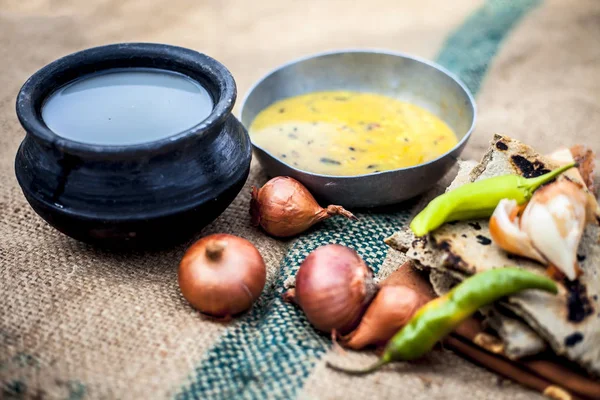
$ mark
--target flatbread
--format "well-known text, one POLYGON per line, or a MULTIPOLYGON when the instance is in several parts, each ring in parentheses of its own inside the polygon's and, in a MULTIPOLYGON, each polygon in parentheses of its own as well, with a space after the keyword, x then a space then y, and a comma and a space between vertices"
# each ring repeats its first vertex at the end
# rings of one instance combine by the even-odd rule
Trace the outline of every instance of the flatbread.
POLYGON ((456 277, 446 273, 444 271, 435 269, 431 269, 429 276, 430 282, 434 290, 438 296, 442 296, 451 290, 455 286, 463 280, 456 277))
POLYGON ((514 317, 507 315, 505 309, 498 304, 486 307, 481 310, 485 318, 485 323, 494 330, 504 344, 504 354, 510 359, 516 360, 524 357, 538 354, 547 349, 547 344, 537 333, 518 317, 514 317))
MULTIPOLYGON (((433 288, 438 296, 443 295, 462 280, 466 279, 469 275, 446 266, 450 259, 445 251, 434 247, 425 240, 415 238, 411 231, 401 231, 386 239, 386 243, 395 249, 404 252, 413 262, 417 268, 427 271, 433 288)), ((494 330, 503 344, 505 354, 512 359, 517 359, 527 356, 538 354, 547 348, 546 342, 524 322, 513 315, 507 316, 505 310, 498 305, 491 305, 481 310, 485 318, 484 322, 494 330)))
MULTIPOLYGON (((504 305, 527 322, 530 327, 548 342, 555 352, 576 362, 593 374, 600 376, 600 306, 598 300, 600 293, 600 247, 598 243, 599 229, 594 225, 588 225, 580 245, 580 265, 585 274, 576 283, 560 287, 560 293, 555 296, 538 291, 526 291, 508 298, 504 305)), ((510 255, 499 248, 491 241, 487 220, 448 223, 424 239, 420 239, 406 249, 406 254, 430 268, 451 273, 453 278, 472 274, 494 268, 508 266, 517 266, 544 275, 544 266, 532 261, 510 255), (430 251, 429 258, 424 257, 420 251, 430 251)), ((510 138, 496 135, 483 159, 470 173, 470 181, 514 173, 527 177, 538 176, 558 167, 557 163, 537 153, 530 147, 510 138)), ((397 234, 391 243, 407 241, 397 234)), ((461 183, 453 182, 454 188, 461 183)), ((464 180, 464 176, 456 178, 464 180)))

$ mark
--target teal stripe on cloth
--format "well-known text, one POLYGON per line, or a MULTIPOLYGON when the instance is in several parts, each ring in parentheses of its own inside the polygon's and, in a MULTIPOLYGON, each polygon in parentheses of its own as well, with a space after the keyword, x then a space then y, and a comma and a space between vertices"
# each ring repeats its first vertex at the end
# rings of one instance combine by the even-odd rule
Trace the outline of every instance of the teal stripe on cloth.
POLYGON ((483 79, 491 62, 498 50, 502 42, 515 25, 530 11, 542 2, 540 0, 488 0, 485 4, 466 20, 461 27, 451 34, 445 42, 436 59, 438 63, 446 67, 460 78, 467 86, 473 94, 477 94, 483 79))
MULTIPOLYGON (((331 243, 340 243, 354 248, 376 273, 384 260, 388 249, 382 240, 406 224, 409 217, 408 206, 406 211, 389 214, 358 213, 359 220, 355 222, 337 218, 326 221, 315 230, 297 240, 282 261, 279 278, 273 287, 266 289, 260 301, 240 323, 225 332, 211 350, 206 353, 200 364, 191 374, 189 381, 176 395, 177 400, 246 398, 251 399, 289 399, 295 397, 318 360, 331 346, 328 338, 315 332, 299 309, 281 301, 285 279, 295 274, 300 264, 310 252, 319 246, 331 243)), ((494 56, 502 40, 510 30, 538 1, 527 0, 515 1, 489 0, 478 10, 456 31, 449 37, 436 60, 451 70, 476 94, 490 61, 494 56)))

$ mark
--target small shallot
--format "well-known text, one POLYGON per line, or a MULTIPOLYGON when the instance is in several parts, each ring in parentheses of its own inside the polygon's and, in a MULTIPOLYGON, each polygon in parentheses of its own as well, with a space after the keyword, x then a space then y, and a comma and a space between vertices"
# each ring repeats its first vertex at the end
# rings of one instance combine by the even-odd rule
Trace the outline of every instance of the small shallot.
POLYGON ((535 260, 543 264, 547 263, 544 257, 535 249, 531 240, 527 234, 520 228, 520 216, 518 215, 524 208, 518 205, 516 201, 512 199, 503 199, 498 204, 489 222, 490 233, 493 240, 500 248, 510 253, 535 260))
POLYGON ((349 334, 338 339, 339 343, 345 347, 357 350, 371 345, 378 346, 385 345, 412 317, 417 310, 429 300, 425 297, 414 290, 406 286, 383 286, 379 291, 368 308, 357 328, 349 334))
POLYGON ((586 223, 595 222, 594 209, 589 206, 590 199, 587 193, 583 190, 582 185, 565 179, 547 185, 536 191, 524 210, 513 200, 504 199, 499 203, 490 220, 490 232, 493 240, 499 247, 508 252, 536 260, 545 265, 554 267, 549 269, 550 275, 555 276, 556 270, 562 274, 572 281, 581 274, 577 261, 577 251, 586 223), (522 217, 517 216, 522 210, 522 217))
POLYGON ((266 282, 266 268, 262 257, 256 248, 247 240, 233 235, 223 234, 215 234, 202 238, 189 248, 181 261, 178 272, 178 279, 180 288, 183 295, 189 303, 203 313, 220 318, 227 318, 248 310, 260 295, 266 282))
POLYGON ((281 176, 272 179, 259 189, 253 186, 250 210, 253 226, 260 226, 270 235, 278 237, 288 237, 296 235, 305 231, 313 225, 324 220, 336 215, 340 215, 350 219, 357 219, 354 215, 340 206, 330 205, 326 208, 322 208, 307 189, 295 179, 281 176))
POLYGON ((588 198, 579 185, 567 180, 562 180, 546 186, 536 191, 523 213, 521 224, 521 228, 531 240, 536 249, 554 266, 564 274, 568 279, 573 280, 581 273, 577 261, 577 251, 584 228, 590 217, 587 212, 588 208, 588 198))
POLYGON ((369 303, 375 294, 377 287, 373 280, 371 271, 355 251, 342 245, 332 244, 320 247, 309 254, 300 267, 296 276, 296 288, 284 294, 284 299, 294 302, 301 307, 310 323, 317 329, 324 332, 345 334, 353 330, 359 323, 369 303))

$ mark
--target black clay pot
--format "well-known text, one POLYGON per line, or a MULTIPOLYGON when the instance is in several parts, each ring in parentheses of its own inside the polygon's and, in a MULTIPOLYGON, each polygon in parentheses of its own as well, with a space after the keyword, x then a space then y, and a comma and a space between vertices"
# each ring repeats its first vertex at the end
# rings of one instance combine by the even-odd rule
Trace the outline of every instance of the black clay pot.
POLYGON ((132 43, 111 45, 85 50, 57 60, 34 74, 23 86, 17 98, 17 115, 27 134, 18 151, 15 166, 17 179, 28 202, 39 215, 58 230, 78 240, 108 246, 162 245, 183 239, 200 230, 223 212, 241 190, 248 176, 251 158, 251 147, 247 132, 231 113, 236 97, 235 82, 229 71, 217 61, 203 54, 187 49, 165 45, 132 43), (136 145, 112 146, 87 144, 66 139, 56 135, 45 124, 41 117, 41 108, 45 99, 58 88, 79 77, 107 69, 140 67, 165 69, 182 73, 201 83, 213 97, 214 107, 209 117, 192 128, 168 138, 136 145))

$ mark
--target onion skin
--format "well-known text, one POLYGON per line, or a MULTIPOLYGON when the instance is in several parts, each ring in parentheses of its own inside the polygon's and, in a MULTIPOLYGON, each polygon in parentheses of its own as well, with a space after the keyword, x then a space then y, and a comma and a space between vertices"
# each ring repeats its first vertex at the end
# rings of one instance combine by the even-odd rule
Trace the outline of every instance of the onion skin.
POLYGON ((547 260, 535 248, 530 238, 521 228, 520 223, 521 223, 519 214, 526 207, 518 205, 516 201, 512 199, 502 199, 498 204, 494 212, 489 221, 489 228, 491 237, 496 245, 507 252, 531 259, 537 261, 543 265, 547 264, 547 260))
POLYGON ((247 240, 233 235, 223 234, 214 234, 201 239, 192 245, 186 252, 179 265, 178 278, 180 289, 185 299, 195 308, 204 313, 214 317, 227 319, 232 316, 248 310, 260 295, 266 282, 266 269, 264 261, 257 249, 247 240))
POLYGON ((429 300, 414 290, 406 286, 396 286, 388 285, 381 288, 370 305, 357 328, 348 335, 339 338, 339 343, 343 346, 352 349, 358 350, 368 346, 381 346, 386 344, 412 317, 417 310, 429 300))
POLYGON ((350 219, 357 219, 354 215, 340 206, 330 205, 326 208, 322 208, 306 188, 299 182, 293 178, 280 176, 269 180, 260 190, 253 186, 250 210, 253 226, 260 226, 269 234, 276 237, 290 237, 302 233, 315 224, 336 215, 340 215, 350 219))
POLYGON ((296 276, 296 288, 283 296, 285 300, 294 302, 301 307, 310 323, 318 330, 329 333, 334 331, 344 335, 356 328, 376 291, 377 287, 373 280, 372 272, 354 250, 344 246, 335 244, 331 244, 320 247, 309 254, 300 267, 296 276))

